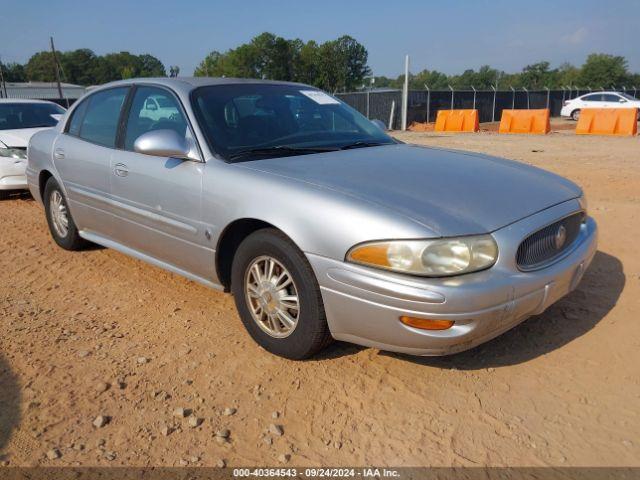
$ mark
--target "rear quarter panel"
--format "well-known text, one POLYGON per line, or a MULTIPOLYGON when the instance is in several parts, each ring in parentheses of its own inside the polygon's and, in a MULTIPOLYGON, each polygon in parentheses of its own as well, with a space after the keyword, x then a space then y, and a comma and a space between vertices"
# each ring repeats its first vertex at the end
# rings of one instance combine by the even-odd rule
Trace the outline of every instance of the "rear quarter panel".
POLYGON ((37 133, 32 136, 29 142, 27 152, 27 170, 26 170, 29 189, 33 197, 41 204, 43 203, 41 195, 39 182, 40 176, 45 170, 50 173, 61 183, 52 160, 53 146, 58 133, 57 129, 49 129, 37 133))

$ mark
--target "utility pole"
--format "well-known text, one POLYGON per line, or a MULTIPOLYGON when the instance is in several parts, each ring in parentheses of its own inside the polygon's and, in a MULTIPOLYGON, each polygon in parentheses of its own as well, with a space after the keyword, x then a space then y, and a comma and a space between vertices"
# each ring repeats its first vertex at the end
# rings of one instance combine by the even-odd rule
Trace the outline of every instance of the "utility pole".
POLYGON ((62 91, 61 83, 60 78, 60 67, 58 61, 57 54, 54 45, 53 37, 50 37, 50 43, 54 61, 54 65, 57 87, 59 95, 59 99, 62 100, 64 99, 62 91))
POLYGON ((405 74, 403 90, 402 95, 402 120, 401 127, 403 131, 406 131, 407 127, 408 106, 409 84, 409 61, 410 63, 409 55, 406 55, 405 60, 405 74))
POLYGON ((3 72, 2 64, 0 61, 0 98, 4 97, 7 98, 6 84, 5 84, 3 72))
POLYGON ((497 86, 493 86, 493 84, 491 87, 493 91, 493 97, 492 116, 492 122, 495 122, 495 118, 496 102, 497 86))

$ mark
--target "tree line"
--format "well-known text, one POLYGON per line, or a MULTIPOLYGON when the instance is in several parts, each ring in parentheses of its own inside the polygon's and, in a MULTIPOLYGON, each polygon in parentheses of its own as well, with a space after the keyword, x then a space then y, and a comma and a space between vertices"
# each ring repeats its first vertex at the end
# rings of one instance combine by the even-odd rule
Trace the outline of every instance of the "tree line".
MULTIPOLYGON (((614 89, 640 87, 640 73, 630 73, 627 60, 621 56, 597 53, 589 54, 581 68, 565 63, 556 68, 551 68, 550 62, 544 61, 525 66, 519 73, 507 73, 486 65, 477 70, 469 69, 458 75, 448 75, 435 70, 423 70, 416 74, 409 74, 409 89, 425 89, 425 85, 434 90, 447 90, 450 86, 455 89, 467 89, 490 90, 493 86, 497 89, 526 88, 531 90, 558 89, 571 86, 583 89, 614 89)), ((377 87, 402 88, 404 81, 404 73, 395 78, 380 76, 375 78, 373 85, 377 87)))
POLYGON ((305 42, 299 39, 290 40, 265 32, 255 37, 249 42, 224 52, 213 51, 199 64, 194 73, 195 76, 234 77, 268 79, 298 82, 313 85, 329 92, 348 91, 361 87, 364 80, 371 72, 367 64, 368 58, 367 49, 355 39, 347 35, 319 44, 314 41, 305 42))
MULTIPOLYGON (((139 77, 167 76, 167 72, 162 62, 157 58, 149 54, 134 55, 126 51, 101 55, 96 55, 92 50, 84 48, 65 52, 57 52, 58 61, 60 66, 61 80, 68 83, 83 85, 97 85, 116 80, 139 77)), ((15 63, 1 64, 5 81, 10 82, 41 81, 46 82, 52 82, 56 80, 56 65, 52 51, 42 51, 35 54, 24 64, 15 63)), ((170 73, 174 72, 175 67, 171 67, 170 73)))
MULTIPOLYGON (((367 49, 355 39, 347 35, 321 43, 284 38, 265 31, 248 42, 223 52, 214 50, 201 61, 192 74, 199 76, 252 78, 292 81, 313 85, 331 93, 357 90, 370 87, 402 88, 404 75, 393 78, 382 76, 371 77, 367 49)), ((553 69, 548 61, 543 61, 525 66, 521 72, 509 73, 484 65, 477 70, 469 69, 460 74, 450 75, 434 70, 423 70, 415 74, 410 74, 409 85, 411 89, 424 89, 425 85, 434 90, 475 88, 481 90, 519 88, 538 90, 545 88, 557 89, 569 86, 595 89, 626 88, 640 87, 640 74, 629 72, 627 60, 623 56, 595 53, 588 56, 583 65, 578 67, 565 63, 553 69)), ((62 81, 83 85, 95 85, 126 78, 158 76, 178 76, 180 69, 176 66, 170 66, 168 71, 159 59, 149 54, 136 55, 125 51, 97 56, 91 49, 84 48, 65 52, 58 52, 62 81)), ((56 80, 54 56, 49 50, 35 53, 25 64, 16 63, 0 64, 6 82, 38 81, 52 82, 56 80)))

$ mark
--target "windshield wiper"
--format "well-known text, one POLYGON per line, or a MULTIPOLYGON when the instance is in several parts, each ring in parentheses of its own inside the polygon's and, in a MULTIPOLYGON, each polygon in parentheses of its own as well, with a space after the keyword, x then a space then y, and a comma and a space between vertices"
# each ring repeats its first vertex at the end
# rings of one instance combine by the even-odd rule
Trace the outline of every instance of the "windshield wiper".
POLYGON ((345 150, 359 148, 371 147, 385 145, 390 145, 391 143, 378 142, 362 141, 356 141, 356 142, 349 144, 340 147, 340 150, 345 150))
POLYGON ((297 147, 282 145, 279 146, 261 147, 242 150, 230 156, 229 155, 229 160, 235 160, 246 157, 258 156, 277 156, 282 154, 289 155, 306 154, 328 152, 339 150, 338 148, 328 147, 297 147))

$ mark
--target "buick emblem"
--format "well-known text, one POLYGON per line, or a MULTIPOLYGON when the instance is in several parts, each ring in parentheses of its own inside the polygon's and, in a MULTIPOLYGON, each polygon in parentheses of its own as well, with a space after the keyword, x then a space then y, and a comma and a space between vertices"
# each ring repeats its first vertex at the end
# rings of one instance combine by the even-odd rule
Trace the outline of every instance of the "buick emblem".
POLYGON ((566 229, 562 224, 558 229, 555 235, 554 240, 554 245, 556 249, 556 250, 560 250, 563 246, 565 244, 567 232, 566 234, 566 229))

